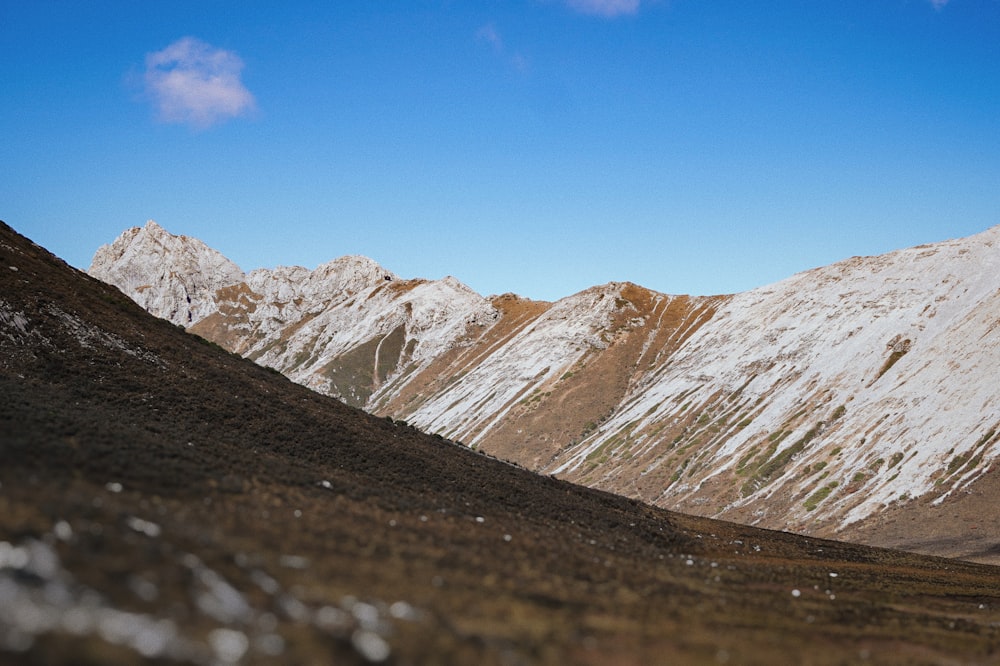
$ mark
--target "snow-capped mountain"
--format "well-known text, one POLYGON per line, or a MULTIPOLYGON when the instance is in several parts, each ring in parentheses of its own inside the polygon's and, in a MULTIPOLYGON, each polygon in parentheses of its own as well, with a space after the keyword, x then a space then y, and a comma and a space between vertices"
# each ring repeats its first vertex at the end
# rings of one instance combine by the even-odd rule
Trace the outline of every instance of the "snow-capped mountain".
MULTIPOLYGON (((111 282, 151 311, 317 390, 544 472, 684 511, 808 533, 832 535, 847 529, 872 542, 863 529, 878 517, 920 506, 925 513, 947 504, 961 513, 1000 451, 1000 227, 966 238, 869 257, 857 257, 742 294, 710 297, 670 296, 624 282, 598 286, 553 303, 532 302, 510 294, 483 298, 452 278, 436 281, 401 279, 364 257, 343 257, 311 271, 297 267, 245 273, 197 240, 173 236, 151 222, 97 251, 90 273, 111 282)), ((954 519, 934 529, 958 530, 954 519)))

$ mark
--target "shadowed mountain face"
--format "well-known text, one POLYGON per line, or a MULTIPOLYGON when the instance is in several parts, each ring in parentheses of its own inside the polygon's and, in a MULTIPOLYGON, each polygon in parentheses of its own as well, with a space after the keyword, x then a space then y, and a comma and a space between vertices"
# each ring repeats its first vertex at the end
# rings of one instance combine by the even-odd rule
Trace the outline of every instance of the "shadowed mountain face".
POLYGON ((171 235, 151 221, 97 251, 90 272, 117 285, 149 310, 316 390, 544 473, 672 509, 785 530, 999 563, 996 458, 1000 450, 1000 281, 1000 226, 973 237, 837 263, 741 295, 707 297, 668 296, 624 282, 595 287, 551 304, 509 295, 482 298, 450 277, 439 281, 403 280, 363 257, 343 257, 311 271, 299 267, 241 272, 198 240, 171 235))
POLYGON ((820 540, 681 515, 523 470, 313 392, 145 312, 116 289, 75 270, 0 224, 0 662, 16 664, 238 663, 837 663, 865 659, 885 663, 995 660, 1000 642, 1000 573, 991 567, 820 540))

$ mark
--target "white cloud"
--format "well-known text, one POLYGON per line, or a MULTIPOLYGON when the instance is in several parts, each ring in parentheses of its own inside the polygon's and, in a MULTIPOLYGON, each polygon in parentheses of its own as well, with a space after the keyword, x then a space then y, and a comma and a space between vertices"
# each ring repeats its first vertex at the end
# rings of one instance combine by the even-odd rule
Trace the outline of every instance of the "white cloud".
POLYGON ((183 37, 160 51, 146 54, 145 87, 162 121, 170 123, 185 123, 200 128, 205 128, 226 119, 239 116, 254 108, 255 99, 241 81, 242 61, 235 53, 217 48, 192 37, 183 37))
MULTIPOLYGON (((639 10, 640 0, 565 0, 565 4, 572 9, 579 12, 592 15, 607 17, 613 17, 626 14, 634 14, 639 10)), ((942 0, 934 0, 933 1, 939 2, 942 0)))
POLYGON ((930 0, 931 5, 933 6, 935 10, 940 10, 944 8, 948 4, 949 0, 930 0))

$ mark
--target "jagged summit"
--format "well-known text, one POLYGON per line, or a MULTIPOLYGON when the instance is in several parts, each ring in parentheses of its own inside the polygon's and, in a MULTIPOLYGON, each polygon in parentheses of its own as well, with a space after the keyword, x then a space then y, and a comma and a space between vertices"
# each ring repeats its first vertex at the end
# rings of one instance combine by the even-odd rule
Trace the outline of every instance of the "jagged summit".
POLYGON ((214 310, 213 294, 219 289, 243 280, 243 272, 237 265, 197 239, 170 234, 154 221, 150 219, 145 226, 128 229, 111 244, 102 246, 96 252, 88 272, 93 276, 116 285, 146 309, 177 324, 187 326, 197 322, 214 310))
POLYGON ((469 328, 494 321, 498 315, 491 303, 451 276, 436 281, 403 280, 368 257, 354 255, 339 257, 310 270, 299 266, 256 269, 247 274, 196 239, 172 235, 151 220, 145 227, 126 230, 115 242, 96 251, 89 273, 116 285, 150 312, 185 326, 259 362, 280 369, 298 382, 357 405, 364 405, 372 393, 391 378, 402 384, 457 341, 469 328))
MULTIPOLYGON (((782 529, 833 536, 852 530, 861 539, 881 544, 873 527, 884 515, 920 515, 924 539, 905 534, 891 544, 966 555, 990 551, 985 536, 968 539, 960 520, 928 520, 929 515, 973 515, 983 507, 974 500, 999 494, 984 489, 1000 449, 1000 323, 1000 225, 977 235, 869 257, 855 257, 740 294, 706 297, 667 295, 627 282, 609 282, 548 304, 506 295, 483 298, 452 278, 432 282, 401 279, 353 257, 333 261, 324 277, 301 268, 256 272, 200 296, 210 303, 190 329, 317 390, 539 470, 671 508, 782 529)), ((134 233, 116 241, 133 266, 152 269, 115 283, 137 300, 175 311, 169 300, 145 301, 135 286, 157 281, 170 261, 162 250, 144 259, 145 245, 134 233)), ((197 270, 198 262, 174 262, 197 270)))

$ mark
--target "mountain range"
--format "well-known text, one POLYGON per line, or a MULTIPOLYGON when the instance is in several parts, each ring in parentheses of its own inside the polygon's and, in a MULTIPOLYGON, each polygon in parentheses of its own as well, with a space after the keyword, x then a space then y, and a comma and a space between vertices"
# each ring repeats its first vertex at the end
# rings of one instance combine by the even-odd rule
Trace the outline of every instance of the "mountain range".
POLYGON ((15 666, 45 664, 551 664, 996 663, 1000 641, 1000 575, 996 567, 813 538, 670 512, 630 499, 533 473, 391 419, 377 417, 306 388, 141 309, 116 288, 86 276, 0 222, 0 662, 15 666))
POLYGON ((151 220, 97 250, 88 273, 120 288, 146 310, 328 396, 537 471, 674 510, 770 528, 1000 563, 1000 519, 992 508, 1000 497, 994 465, 1000 445, 1000 226, 977 235, 870 257, 857 257, 802 273, 772 285, 733 295, 685 296, 662 294, 627 282, 601 285, 548 304, 508 294, 482 297, 455 279, 404 279, 364 257, 346 256, 315 268, 283 267, 246 272, 197 239, 172 235, 151 220))

